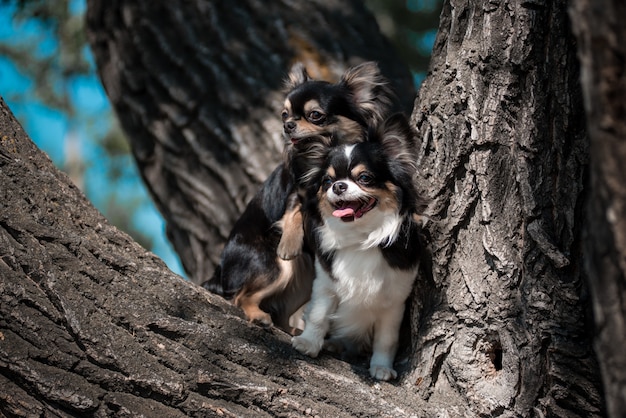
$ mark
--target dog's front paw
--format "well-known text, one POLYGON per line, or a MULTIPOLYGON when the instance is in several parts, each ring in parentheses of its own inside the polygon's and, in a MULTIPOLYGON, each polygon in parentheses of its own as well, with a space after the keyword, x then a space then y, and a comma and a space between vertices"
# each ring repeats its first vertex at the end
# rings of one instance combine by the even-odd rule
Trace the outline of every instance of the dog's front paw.
POLYGON ((291 260, 299 256, 302 252, 302 240, 294 239, 290 239, 285 236, 283 236, 280 241, 277 250, 277 254, 281 259, 286 260, 291 260))
POLYGON ((293 347, 301 353, 309 356, 313 358, 317 357, 322 347, 324 341, 317 341, 311 340, 305 337, 299 336, 294 336, 291 341, 293 347))
POLYGON ((250 303, 239 306, 243 309, 245 315, 249 322, 253 323, 262 327, 267 328, 272 326, 273 322, 270 314, 262 310, 256 304, 250 303))
POLYGON ((273 326, 273 322, 271 316, 268 314, 263 314, 265 315, 260 315, 255 317, 255 318, 250 319, 250 323, 251 322, 259 326, 266 328, 273 326))
POLYGON ((372 378, 379 380, 386 381, 397 378, 397 372, 393 369, 385 366, 379 365, 370 365, 369 371, 372 378))

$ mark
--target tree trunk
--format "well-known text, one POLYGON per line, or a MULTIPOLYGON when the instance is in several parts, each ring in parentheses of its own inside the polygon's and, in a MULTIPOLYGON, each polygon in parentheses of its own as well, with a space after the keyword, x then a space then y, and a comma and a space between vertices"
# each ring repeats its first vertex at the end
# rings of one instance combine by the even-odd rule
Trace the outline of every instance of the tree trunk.
POLYGON ((599 357, 609 414, 613 417, 626 417, 626 356, 623 349, 626 344, 626 260, 626 162, 626 74, 623 69, 626 58, 626 30, 623 23, 626 19, 626 4, 619 0, 577 0, 572 2, 570 13, 577 38, 586 107, 588 129, 591 142, 591 188, 587 218, 585 245, 587 265, 596 323, 596 351, 602 353, 599 357))
POLYGON ((192 282, 201 283, 212 274, 230 229, 262 182, 281 159, 283 144, 280 114, 284 102, 283 83, 291 64, 303 60, 312 77, 335 79, 349 66, 364 60, 378 61, 384 74, 393 80, 405 111, 410 114, 415 93, 409 71, 379 32, 374 18, 364 8, 361 1, 269 2, 250 0, 226 3, 210 1, 177 2, 89 0, 87 18, 89 37, 103 84, 131 143, 136 161, 155 202, 167 221, 167 234, 192 282))
POLYGON ((602 414, 601 388, 595 356, 590 343, 591 321, 583 259, 582 233, 586 195, 588 151, 575 45, 569 30, 565 2, 453 1, 445 3, 428 75, 416 101, 413 120, 423 140, 419 161, 422 191, 432 198, 431 218, 425 227, 432 256, 430 268, 418 284, 414 312, 424 312, 413 316, 414 351, 412 381, 421 397, 430 400, 455 394, 468 403, 468 410, 486 416, 594 416, 602 414))
MULTIPOLYGON (((372 383, 365 362, 345 363, 325 354, 312 361, 292 350, 285 334, 248 325, 233 306, 169 272, 163 264, 105 221, 31 143, 1 101, 0 124, 0 385, 0 412, 10 416, 42 415, 253 416, 600 416, 604 413, 598 365, 591 347, 592 321, 583 263, 592 261, 582 238, 588 200, 588 146, 573 38, 569 31, 565 2, 453 0, 445 3, 429 74, 415 103, 412 120, 421 137, 419 187, 432 200, 424 228, 425 241, 423 265, 410 305, 410 340, 400 349, 398 383, 372 383)), ((340 71, 355 57, 380 60, 387 75, 408 82, 403 66, 390 56, 371 19, 357 2, 264 3, 249 1, 222 7, 220 2, 133 2, 90 0, 88 14, 91 40, 102 79, 131 141, 141 171, 168 223, 168 231, 196 283, 208 275, 231 226, 257 185, 274 166, 282 148, 277 110, 281 106, 280 79, 293 58, 308 59, 321 73, 340 71)), ((605 203, 626 201, 612 189, 604 189, 598 179, 605 203)), ((625 387, 616 371, 615 390, 625 387)), ((623 254, 611 244, 606 253, 623 254)))

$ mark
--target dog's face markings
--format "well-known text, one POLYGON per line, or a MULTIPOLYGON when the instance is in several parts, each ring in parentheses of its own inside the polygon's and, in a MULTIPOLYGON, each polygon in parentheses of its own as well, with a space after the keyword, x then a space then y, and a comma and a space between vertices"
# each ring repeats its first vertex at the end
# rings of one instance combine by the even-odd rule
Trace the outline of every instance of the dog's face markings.
POLYGON ((322 179, 318 193, 319 208, 323 217, 328 218, 334 217, 346 222, 358 220, 373 210, 395 213, 399 211, 398 194, 401 188, 393 183, 377 156, 365 150, 366 144, 345 146, 330 155, 328 166, 322 179))
POLYGON ((340 127, 336 126, 338 119, 325 108, 317 95, 310 91, 299 92, 297 90, 291 94, 287 98, 281 115, 283 123, 284 133, 294 144, 304 138, 318 136, 329 136, 340 127))
POLYGON ((396 213, 400 211, 400 205, 398 196, 401 192, 401 188, 390 181, 385 183, 385 188, 381 189, 380 191, 378 203, 381 210, 387 212, 392 212, 396 213))
POLYGON ((281 115, 283 123, 284 133, 292 139, 298 139, 309 136, 322 135, 330 133, 325 126, 330 122, 325 111, 320 105, 319 101, 315 99, 311 99, 305 102, 303 106, 294 108, 291 101, 287 99, 281 115))
POLYGON ((284 105, 284 107, 281 113, 281 117, 283 122, 285 122, 290 116, 292 112, 291 103, 289 100, 285 100, 284 105))
POLYGON ((360 142, 363 132, 364 120, 353 108, 350 104, 345 90, 335 85, 321 81, 309 81, 294 88, 288 95, 285 101, 283 110, 281 114, 285 139, 295 145, 302 140, 321 136, 330 138, 339 135, 344 142, 360 142))
POLYGON ((356 144, 352 144, 345 147, 345 156, 348 162, 348 164, 351 160, 351 156, 356 144))
POLYGON ((305 103, 304 108, 304 116, 306 120, 315 125, 322 125, 326 120, 326 115, 324 111, 318 101, 313 98, 305 103))

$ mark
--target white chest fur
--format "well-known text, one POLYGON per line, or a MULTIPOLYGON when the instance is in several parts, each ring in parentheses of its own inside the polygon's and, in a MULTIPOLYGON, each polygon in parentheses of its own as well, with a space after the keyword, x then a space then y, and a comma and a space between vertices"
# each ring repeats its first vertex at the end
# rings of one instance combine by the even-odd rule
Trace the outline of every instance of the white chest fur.
POLYGON ((355 308, 360 307, 366 309, 383 309, 390 304, 402 303, 409 295, 416 271, 412 269, 408 271, 395 269, 389 266, 378 247, 363 249, 356 247, 349 247, 336 251, 332 267, 332 273, 336 296, 341 304, 354 305, 355 308))
POLYGON ((352 247, 364 249, 372 248, 392 242, 396 239, 402 224, 402 218, 396 212, 383 211, 375 208, 363 218, 357 220, 352 222, 344 222, 338 218, 330 217, 324 218, 322 226, 319 227, 320 248, 324 251, 328 251, 342 249, 348 249, 352 247))
MULTIPOLYGON (((391 242, 396 239, 403 220, 397 213, 382 211, 375 208, 364 218, 351 222, 344 222, 337 218, 327 217, 319 228, 320 247, 323 251, 334 252, 331 268, 331 277, 327 285, 333 292, 338 304, 335 318, 339 319, 344 313, 352 321, 361 316, 364 321, 392 305, 403 304, 410 292, 417 268, 406 270, 395 269, 388 264, 383 255, 380 246, 391 242)), ((325 274, 319 264, 317 270, 317 276, 320 280, 325 274)))
POLYGON ((345 348, 371 347, 370 375, 380 380, 388 380, 397 376, 393 363, 397 347, 399 330, 404 310, 404 304, 410 293, 417 271, 417 266, 407 269, 397 269, 389 265, 380 246, 395 241, 403 222, 399 215, 386 213, 375 209, 363 219, 352 222, 344 222, 334 219, 328 219, 318 228, 319 250, 330 255, 330 272, 323 267, 319 257, 316 261, 316 276, 308 309, 305 328, 300 336, 293 337, 292 344, 299 351, 313 357, 317 356, 327 335, 335 342, 340 341, 345 348))

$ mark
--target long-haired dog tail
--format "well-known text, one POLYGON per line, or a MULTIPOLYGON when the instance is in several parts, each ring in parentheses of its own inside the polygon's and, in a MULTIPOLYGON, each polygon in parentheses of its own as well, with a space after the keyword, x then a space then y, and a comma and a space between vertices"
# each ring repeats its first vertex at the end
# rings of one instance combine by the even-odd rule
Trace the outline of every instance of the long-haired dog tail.
POLYGON ((218 264, 215 269, 212 277, 202 283, 202 287, 210 291, 211 292, 227 298, 233 296, 234 292, 230 292, 225 289, 222 282, 221 273, 221 265, 218 264))

